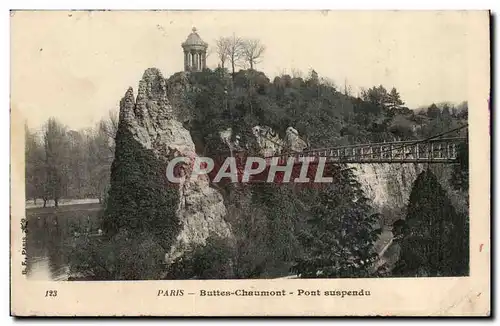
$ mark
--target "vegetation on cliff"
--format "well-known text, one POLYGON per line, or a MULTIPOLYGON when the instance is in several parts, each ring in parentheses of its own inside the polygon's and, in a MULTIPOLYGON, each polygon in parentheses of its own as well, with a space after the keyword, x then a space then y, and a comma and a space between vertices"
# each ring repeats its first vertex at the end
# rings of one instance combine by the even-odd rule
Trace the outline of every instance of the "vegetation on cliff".
POLYGON ((375 254, 373 245, 381 231, 374 226, 378 220, 377 214, 373 214, 368 200, 362 191, 359 183, 355 180, 351 170, 339 166, 334 173, 334 181, 317 194, 317 198, 311 206, 310 213, 311 217, 307 221, 307 226, 297 233, 304 252, 297 260, 292 270, 303 278, 358 277, 368 277, 370 272, 370 265, 375 254))
POLYGON ((169 249, 179 230, 179 222, 175 213, 178 206, 178 189, 167 182, 165 164, 154 156, 151 150, 146 149, 134 139, 125 121, 120 121, 116 138, 116 148, 115 157, 111 169, 111 185, 108 195, 103 223, 103 230, 109 235, 113 235, 123 229, 137 233, 145 232, 153 235, 156 240, 165 250, 169 249))
POLYGON ((408 206, 408 210, 402 233, 402 237, 400 241, 401 251, 400 258, 392 274, 396 276, 463 276, 468 275, 469 267, 469 237, 468 218, 463 214, 456 211, 445 191, 438 181, 436 177, 429 169, 419 175, 413 186, 408 206))

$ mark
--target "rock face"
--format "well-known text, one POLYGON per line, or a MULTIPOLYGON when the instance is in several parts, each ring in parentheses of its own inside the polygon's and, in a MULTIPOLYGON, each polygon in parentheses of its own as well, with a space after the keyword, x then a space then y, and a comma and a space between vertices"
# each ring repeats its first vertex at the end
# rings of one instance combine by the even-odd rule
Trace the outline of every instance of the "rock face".
POLYGON ((264 157, 272 156, 273 155, 278 154, 282 151, 283 147, 283 140, 279 137, 278 133, 271 128, 266 126, 254 126, 252 129, 252 134, 254 135, 256 144, 260 154, 264 157))
POLYGON ((241 151, 245 149, 248 149, 248 146, 242 147, 240 141, 240 137, 239 135, 235 135, 235 139, 233 141, 232 138, 233 132, 232 128, 226 128, 228 129, 219 132, 220 139, 221 139, 224 144, 228 147, 231 152, 234 151, 241 151))
POLYGON ((220 140, 232 151, 248 150, 253 144, 257 149, 257 151, 261 156, 266 157, 279 154, 283 152, 300 152, 308 147, 306 142, 302 139, 300 137, 297 130, 292 127, 287 127, 285 138, 281 139, 276 131, 267 126, 254 126, 251 131, 254 137, 253 141, 251 143, 241 144, 239 135, 235 135, 235 140, 231 140, 233 132, 231 128, 225 130, 219 131, 220 140))
POLYGON ((354 173, 362 188, 365 194, 371 201, 374 209, 380 212, 388 210, 401 214, 408 203, 413 183, 416 179, 419 173, 425 169, 424 165, 410 163, 398 164, 381 163, 377 164, 348 164, 348 166, 354 168, 354 173))
POLYGON ((284 142, 285 144, 285 149, 286 151, 295 152, 300 152, 307 148, 308 147, 307 143, 302 139, 299 136, 299 134, 297 130, 292 127, 288 127, 286 131, 286 134, 284 142))
MULTIPOLYGON (((120 118, 125 120, 133 136, 144 148, 152 151, 156 157, 166 165, 172 159, 179 156, 188 157, 192 160, 196 157, 195 146, 189 132, 175 117, 175 113, 167 98, 166 82, 159 70, 151 68, 146 70, 139 84, 138 97, 134 100, 133 90, 129 88, 122 101, 120 109, 120 118)), ((206 239, 211 235, 216 235, 226 238, 231 238, 231 229, 224 219, 227 212, 221 194, 209 186, 209 179, 203 175, 194 180, 187 178, 179 184, 179 201, 177 213, 181 226, 181 230, 170 250, 166 255, 167 262, 171 261, 182 254, 187 247, 192 244, 204 244, 206 239)), ((189 173, 189 164, 181 166, 185 173, 189 173)))

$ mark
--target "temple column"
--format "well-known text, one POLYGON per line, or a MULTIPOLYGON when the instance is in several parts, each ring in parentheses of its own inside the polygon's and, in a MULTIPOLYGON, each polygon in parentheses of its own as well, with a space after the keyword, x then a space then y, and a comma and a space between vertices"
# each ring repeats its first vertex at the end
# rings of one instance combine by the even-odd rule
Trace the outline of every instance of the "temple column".
POLYGON ((202 54, 202 69, 206 69, 206 52, 205 50, 202 54))

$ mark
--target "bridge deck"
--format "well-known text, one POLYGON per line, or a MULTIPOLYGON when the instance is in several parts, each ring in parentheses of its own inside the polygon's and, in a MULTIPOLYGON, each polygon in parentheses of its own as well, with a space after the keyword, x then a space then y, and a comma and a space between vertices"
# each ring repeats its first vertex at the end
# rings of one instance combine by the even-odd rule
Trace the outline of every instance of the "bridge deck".
POLYGON ((308 150, 297 153, 288 153, 277 156, 267 157, 266 161, 270 163, 277 160, 279 164, 282 164, 292 157, 300 164, 302 157, 315 157, 319 162, 319 158, 326 157, 326 162, 335 163, 456 163, 459 144, 467 143, 467 138, 442 138, 424 142, 414 141, 404 141, 384 143, 377 143, 356 145, 328 148, 308 150))

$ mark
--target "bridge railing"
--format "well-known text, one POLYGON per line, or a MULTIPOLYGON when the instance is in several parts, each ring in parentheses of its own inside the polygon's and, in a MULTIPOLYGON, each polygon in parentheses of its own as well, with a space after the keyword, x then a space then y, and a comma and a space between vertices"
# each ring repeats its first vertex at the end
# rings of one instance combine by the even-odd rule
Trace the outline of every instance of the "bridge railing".
MULTIPOLYGON (((327 162, 351 163, 362 163, 377 162, 381 163, 414 162, 453 162, 457 159, 458 146, 463 143, 467 143, 467 138, 441 138, 424 141, 405 141, 352 145, 328 148, 324 148, 309 150, 297 153, 286 153, 274 157, 279 157, 278 164, 285 164, 290 157, 294 157, 298 162, 301 157, 325 157, 327 162)), ((271 162, 272 158, 268 157, 266 161, 271 162)))

